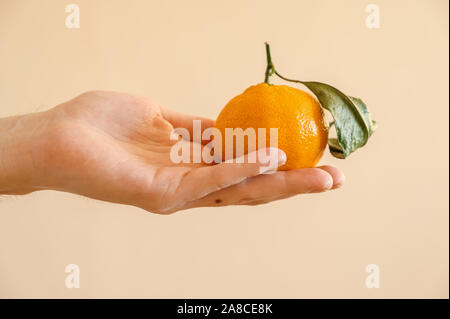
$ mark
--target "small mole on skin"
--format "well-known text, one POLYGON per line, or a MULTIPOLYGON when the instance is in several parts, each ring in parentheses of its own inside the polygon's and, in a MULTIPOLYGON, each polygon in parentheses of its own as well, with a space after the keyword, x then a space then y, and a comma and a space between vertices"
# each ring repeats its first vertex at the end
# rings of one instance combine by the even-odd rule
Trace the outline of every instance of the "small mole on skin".
POLYGON ((222 200, 220 199, 216 199, 215 202, 216 203, 218 204, 222 202, 222 200))

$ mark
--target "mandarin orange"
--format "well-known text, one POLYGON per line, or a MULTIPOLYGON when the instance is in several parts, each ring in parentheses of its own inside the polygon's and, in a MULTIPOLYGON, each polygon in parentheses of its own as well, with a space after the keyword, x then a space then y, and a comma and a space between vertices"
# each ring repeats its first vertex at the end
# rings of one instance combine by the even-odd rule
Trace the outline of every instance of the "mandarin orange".
MULTIPOLYGON (((327 145, 328 135, 328 127, 325 122, 323 110, 317 100, 307 92, 285 85, 273 85, 264 83, 249 87, 241 94, 231 99, 221 111, 214 126, 222 133, 222 155, 224 160, 226 153, 226 128, 239 129, 245 130, 252 127, 257 133, 259 128, 264 128, 266 132, 266 141, 265 146, 270 146, 270 128, 278 128, 277 146, 287 154, 287 162, 278 170, 286 170, 313 167, 319 162, 327 145)), ((256 144, 249 146, 249 138, 244 138, 244 154, 258 148, 261 144, 256 133, 256 144)), ((236 139, 233 139, 233 158, 240 155, 236 149, 236 139)))

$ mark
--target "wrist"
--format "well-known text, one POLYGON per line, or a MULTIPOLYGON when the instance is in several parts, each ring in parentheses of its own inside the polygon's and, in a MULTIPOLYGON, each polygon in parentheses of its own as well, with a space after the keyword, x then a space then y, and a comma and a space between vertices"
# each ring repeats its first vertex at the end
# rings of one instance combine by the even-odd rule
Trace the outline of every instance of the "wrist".
POLYGON ((44 131, 43 126, 42 113, 36 113, 0 119, 0 194, 26 194, 40 189, 39 170, 39 165, 36 161, 39 157, 38 155, 42 132, 44 131))

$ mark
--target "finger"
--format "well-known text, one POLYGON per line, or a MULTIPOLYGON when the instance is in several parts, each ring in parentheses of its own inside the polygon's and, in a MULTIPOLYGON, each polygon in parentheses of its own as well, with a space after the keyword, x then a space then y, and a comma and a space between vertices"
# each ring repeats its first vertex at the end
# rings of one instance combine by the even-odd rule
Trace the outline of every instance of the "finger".
POLYGON ((256 200, 248 201, 244 203, 242 203, 242 205, 255 206, 265 204, 271 202, 280 200, 295 196, 296 194, 282 194, 284 195, 275 196, 267 198, 256 200))
POLYGON ((206 145, 202 145, 197 143, 184 140, 178 140, 177 143, 182 143, 183 146, 180 146, 180 148, 185 147, 186 151, 185 153, 186 159, 180 162, 178 161, 174 161, 170 159, 170 154, 165 154, 164 162, 160 164, 166 166, 189 167, 205 167, 205 165, 211 166, 215 164, 214 159, 215 161, 214 154, 211 154, 211 148, 207 147, 206 145), (207 154, 209 154, 211 158, 207 158, 207 154), (186 150, 189 148, 189 151, 186 150))
MULTIPOLYGON (((219 201, 220 202, 215 202, 215 205, 207 204, 202 204, 203 200, 201 199, 189 203, 185 205, 182 207, 180 207, 163 212, 166 213, 173 213, 178 211, 185 210, 191 208, 202 207, 221 206, 234 205, 232 204, 226 204, 219 201)), ((265 204, 270 202, 285 199, 294 196, 298 194, 283 194, 285 195, 270 197, 272 198, 267 198, 260 200, 254 200, 241 203, 238 205, 242 205, 255 206, 265 204)))
POLYGON ((308 168, 299 170, 285 171, 279 171, 274 174, 257 176, 246 180, 240 183, 210 194, 204 197, 189 203, 186 208, 210 206, 245 205, 256 205, 305 193, 316 193, 323 192, 330 189, 333 185, 332 176, 324 170, 317 168, 308 168))
POLYGON ((248 154, 238 159, 231 160, 215 165, 198 168, 194 168, 182 178, 177 193, 185 203, 200 198, 207 196, 209 194, 239 183, 251 177, 266 173, 277 168, 286 162, 286 156, 284 152, 275 148, 268 148, 259 150, 248 154), (264 151, 269 157, 269 162, 265 161, 262 155, 264 151))
MULTIPOLYGON (((161 113, 166 120, 171 123, 174 128, 184 128, 189 131, 191 140, 194 138, 194 120, 199 120, 201 124, 200 129, 200 135, 206 129, 210 127, 214 126, 215 122, 214 120, 208 118, 190 115, 184 114, 176 111, 161 107, 161 113)), ((202 139, 202 144, 205 144, 209 141, 203 141, 202 139)))
POLYGON ((317 167, 325 171, 331 175, 333 179, 333 185, 332 189, 336 189, 339 188, 344 185, 345 181, 345 175, 338 169, 332 166, 331 166, 325 165, 327 166, 323 166, 317 167))

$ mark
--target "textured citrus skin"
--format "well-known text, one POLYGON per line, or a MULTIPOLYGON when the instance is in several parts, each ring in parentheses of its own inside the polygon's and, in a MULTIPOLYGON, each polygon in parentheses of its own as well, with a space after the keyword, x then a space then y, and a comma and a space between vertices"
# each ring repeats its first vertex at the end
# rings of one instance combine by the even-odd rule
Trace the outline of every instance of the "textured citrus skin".
MULTIPOLYGON (((313 167, 318 163, 322 156, 327 143, 328 135, 328 128, 324 120, 323 110, 315 98, 309 94, 298 89, 283 85, 271 85, 264 83, 247 88, 242 94, 230 100, 220 113, 214 126, 222 132, 223 159, 225 155, 225 128, 252 128, 257 132, 258 128, 266 128, 266 143, 268 147, 270 142, 269 128, 278 128, 278 148, 282 149, 287 155, 287 163, 278 169, 285 170, 313 167)), ((245 153, 249 152, 246 138, 245 140, 245 153)), ((235 145, 233 147, 234 156, 236 156, 235 145)))

